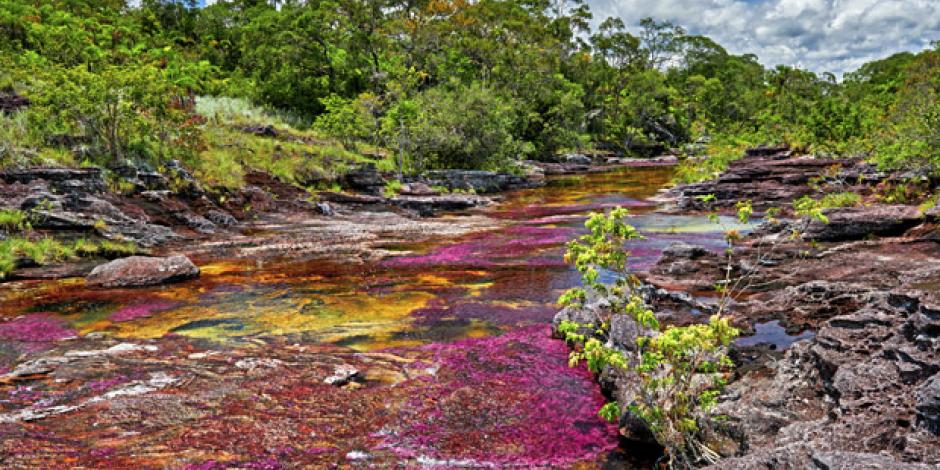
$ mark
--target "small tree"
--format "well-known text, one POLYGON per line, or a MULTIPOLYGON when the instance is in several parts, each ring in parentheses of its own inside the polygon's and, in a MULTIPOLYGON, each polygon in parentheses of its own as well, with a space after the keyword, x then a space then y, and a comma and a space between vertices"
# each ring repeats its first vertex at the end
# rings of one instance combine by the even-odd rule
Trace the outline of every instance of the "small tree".
POLYGON ((702 442, 700 428, 711 421, 710 409, 714 406, 732 365, 727 355, 728 344, 738 335, 738 330, 732 327, 728 318, 717 314, 711 317, 708 323, 681 327, 669 326, 664 329, 636 291, 637 282, 626 266, 630 253, 623 248, 625 243, 642 237, 635 228, 625 223, 626 209, 616 208, 608 214, 592 213, 586 223, 589 233, 569 243, 565 260, 574 264, 581 274, 583 287, 571 289, 560 298, 561 304, 572 305, 584 303, 588 289, 610 298, 613 315, 622 314, 631 316, 639 326, 653 333, 648 336, 639 334, 634 338, 638 348, 630 353, 605 345, 603 340, 608 334, 608 325, 584 325, 564 320, 558 329, 568 340, 582 344, 581 349, 572 351, 570 358, 572 366, 584 361, 592 372, 599 373, 609 366, 638 377, 639 385, 632 404, 612 402, 602 407, 598 414, 614 422, 625 412, 630 412, 645 423, 659 443, 666 448, 669 465, 675 467, 691 467, 701 462, 708 463, 717 461, 717 454, 702 442), (615 272, 616 279, 608 285, 600 281, 601 271, 615 272))
POLYGON ((336 95, 331 96, 320 100, 325 109, 324 113, 317 117, 313 125, 315 129, 321 131, 329 136, 340 140, 344 148, 349 149, 353 147, 355 141, 367 138, 369 134, 367 127, 366 112, 360 104, 359 100, 348 100, 336 95))

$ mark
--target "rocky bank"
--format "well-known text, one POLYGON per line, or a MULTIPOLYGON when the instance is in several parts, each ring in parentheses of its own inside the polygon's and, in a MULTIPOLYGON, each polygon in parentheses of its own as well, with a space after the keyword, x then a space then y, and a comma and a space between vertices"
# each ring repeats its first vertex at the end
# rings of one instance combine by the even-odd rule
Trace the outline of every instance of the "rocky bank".
MULTIPOLYGON (((750 199, 758 209, 784 205, 796 197, 834 190, 854 190, 866 196, 865 206, 826 210, 828 224, 815 220, 774 220, 765 222, 739 244, 732 261, 733 277, 745 279, 728 312, 745 333, 731 351, 738 365, 737 374, 720 401, 719 412, 730 418, 712 440, 724 458, 714 468, 777 469, 937 468, 940 463, 940 266, 938 219, 912 205, 887 205, 872 197, 877 184, 901 177, 877 173, 872 167, 855 160, 833 160, 794 156, 788 149, 760 149, 737 162, 715 181, 678 187, 669 191, 680 210, 701 210, 699 195, 715 194, 717 207, 733 207, 737 201, 750 199)), ((726 258, 703 248, 684 244, 670 247, 656 265, 643 275, 645 299, 664 323, 683 324, 704 320, 714 309, 712 286, 725 275, 726 258)), ((605 391, 619 401, 630 402, 637 387, 632 376, 611 369, 598 378, 605 391)), ((588 322, 611 318, 605 299, 595 299, 583 308, 562 310, 556 318, 588 322)), ((611 320, 610 344, 627 350, 634 346, 626 340, 637 327, 622 315, 611 320)), ((625 415, 621 421, 621 433, 635 442, 650 442, 642 427, 625 415)))

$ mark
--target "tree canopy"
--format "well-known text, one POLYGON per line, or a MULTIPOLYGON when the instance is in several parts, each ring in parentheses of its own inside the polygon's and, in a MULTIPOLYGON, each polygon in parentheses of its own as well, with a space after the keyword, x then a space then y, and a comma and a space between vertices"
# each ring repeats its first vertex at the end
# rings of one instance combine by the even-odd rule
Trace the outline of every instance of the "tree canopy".
MULTIPOLYGON (((193 0, 143 0, 137 7, 120 0, 8 0, 0 4, 0 89, 29 98, 30 144, 54 148, 55 136, 70 135, 86 141, 87 159, 101 164, 126 159, 159 162, 170 158, 199 159, 202 124, 191 103, 202 95, 237 97, 293 114, 351 148, 358 142, 405 152, 407 172, 439 167, 510 168, 517 159, 550 158, 557 153, 594 147, 638 155, 681 147, 702 137, 731 137, 751 143, 784 143, 816 151, 864 153, 888 167, 910 166, 940 171, 940 157, 937 153, 940 49, 897 54, 865 65, 842 80, 789 66, 763 67, 753 55, 733 55, 709 37, 690 34, 679 25, 648 18, 633 26, 610 17, 591 30, 592 11, 582 1, 508 0, 338 0, 298 1, 227 0, 202 8, 193 0)), ((0 165, 29 164, 28 153, 8 151, 0 155, 0 165)))

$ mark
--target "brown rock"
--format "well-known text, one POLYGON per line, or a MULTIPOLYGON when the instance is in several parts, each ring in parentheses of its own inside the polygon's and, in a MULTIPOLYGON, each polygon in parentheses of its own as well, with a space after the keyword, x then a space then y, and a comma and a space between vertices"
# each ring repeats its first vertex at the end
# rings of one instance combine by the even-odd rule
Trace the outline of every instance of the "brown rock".
POLYGON ((89 285, 105 287, 131 287, 155 285, 183 280, 199 276, 200 270, 186 256, 179 255, 164 258, 156 257, 134 256, 118 259, 96 267, 85 279, 89 285))

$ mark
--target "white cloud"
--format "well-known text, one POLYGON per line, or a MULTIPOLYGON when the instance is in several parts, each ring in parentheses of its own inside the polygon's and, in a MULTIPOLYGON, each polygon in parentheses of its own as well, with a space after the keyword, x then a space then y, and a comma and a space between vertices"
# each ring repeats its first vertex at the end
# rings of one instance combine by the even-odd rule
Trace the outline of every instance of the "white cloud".
POLYGON ((621 17, 627 25, 636 25, 641 18, 650 16, 660 20, 668 20, 686 27, 690 33, 708 35, 735 54, 755 53, 766 66, 781 64, 802 66, 817 72, 831 71, 840 74, 855 69, 863 63, 902 51, 921 51, 934 40, 940 40, 940 0, 589 0, 597 23, 609 16, 621 17))

